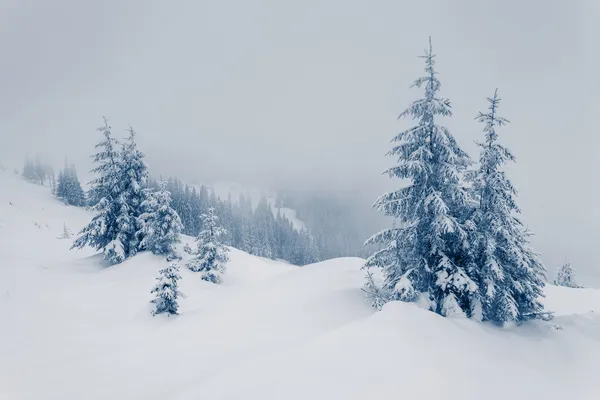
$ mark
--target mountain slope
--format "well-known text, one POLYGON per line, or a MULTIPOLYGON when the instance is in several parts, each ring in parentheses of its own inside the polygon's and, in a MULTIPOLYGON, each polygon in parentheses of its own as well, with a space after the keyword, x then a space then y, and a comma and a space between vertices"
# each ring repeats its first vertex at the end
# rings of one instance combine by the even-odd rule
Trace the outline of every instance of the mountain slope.
POLYGON ((182 268, 181 288, 188 298, 181 300, 181 316, 150 316, 150 291, 158 270, 167 263, 162 259, 144 252, 118 266, 107 267, 92 250, 69 251, 70 241, 57 239, 65 222, 74 232, 89 220, 91 213, 61 204, 44 188, 29 184, 7 173, 0 173, 0 214, 0 398, 5 399, 274 399, 370 399, 377 398, 512 399, 599 399, 600 385, 596 378, 600 349, 600 291, 592 289, 567 289, 548 286, 546 304, 558 313, 553 323, 534 323, 501 329, 463 319, 445 319, 410 304, 390 303, 380 312, 374 312, 365 302, 360 288, 363 282, 362 258, 335 259, 301 268, 252 256, 233 249, 223 285, 218 286, 201 281, 198 275, 182 268))

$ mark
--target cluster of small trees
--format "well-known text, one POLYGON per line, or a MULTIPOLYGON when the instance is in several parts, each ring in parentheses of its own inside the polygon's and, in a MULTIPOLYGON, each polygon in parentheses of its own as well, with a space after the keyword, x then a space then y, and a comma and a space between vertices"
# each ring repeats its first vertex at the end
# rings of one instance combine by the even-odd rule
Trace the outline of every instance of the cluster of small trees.
POLYGON ((82 229, 72 248, 81 248, 87 245, 103 252, 105 260, 113 264, 119 263, 142 250, 148 250, 165 255, 169 258, 176 258, 173 245, 178 241, 182 226, 179 216, 170 206, 170 196, 164 189, 156 191, 147 186, 148 170, 143 158, 143 153, 137 149, 134 130, 129 128, 127 137, 123 143, 114 138, 106 118, 103 126, 97 130, 103 135, 103 140, 95 146, 99 151, 92 157, 96 166, 92 171, 97 176, 91 183, 89 198, 96 214, 88 225, 82 229))
POLYGON ((222 238, 223 242, 228 245, 258 256, 274 259, 284 259, 295 265, 305 265, 322 260, 316 239, 305 229, 296 229, 288 218, 278 210, 275 215, 267 199, 263 196, 254 208, 249 196, 241 195, 235 202, 229 197, 223 201, 203 185, 198 188, 184 184, 178 180, 172 178, 167 181, 167 189, 172 195, 172 206, 180 216, 183 224, 183 233, 195 237, 204 227, 200 216, 207 213, 209 208, 213 208, 226 232, 222 238))
POLYGON ((388 154, 397 157, 399 163, 386 171, 390 177, 405 179, 410 184, 381 196, 373 206, 398 220, 399 225, 376 234, 366 242, 383 246, 366 261, 366 268, 379 267, 383 269, 383 283, 378 283, 368 272, 366 288, 375 305, 380 306, 388 300, 418 301, 442 316, 459 315, 500 324, 547 317, 540 300, 545 279, 545 269, 538 256, 529 246, 529 233, 517 217, 519 210, 515 201, 516 191, 503 170, 503 164, 514 161, 514 156, 498 142, 497 129, 509 122, 498 115, 499 98, 497 92, 490 98, 487 112, 477 114, 477 120, 483 124, 484 140, 479 144, 481 151, 478 168, 473 169, 471 159, 460 147, 447 128, 439 124, 439 118, 452 116, 450 100, 439 96, 440 83, 435 70, 435 58, 430 45, 425 55, 425 75, 414 82, 413 86, 424 89, 424 97, 412 103, 400 116, 416 121, 413 126, 394 137, 394 146, 388 154))
POLYGON ((64 169, 59 172, 55 191, 55 195, 70 205, 82 207, 86 205, 86 198, 84 190, 83 190, 77 175, 75 165, 66 163, 64 169))
MULTIPOLYGON (((88 206, 97 213, 90 224, 81 231, 73 246, 78 249, 88 245, 103 252, 105 259, 112 263, 119 263, 141 250, 149 250, 157 254, 163 254, 175 259, 175 245, 179 240, 179 233, 196 236, 205 229, 202 218, 211 208, 224 228, 222 240, 225 244, 258 256, 274 259, 284 259, 296 265, 303 265, 320 261, 319 249, 313 236, 306 229, 297 230, 281 211, 275 214, 264 196, 254 208, 248 196, 241 195, 235 204, 230 197, 223 201, 203 185, 198 188, 184 184, 177 179, 171 178, 164 182, 149 179, 148 168, 143 159, 144 155, 137 149, 134 130, 130 128, 127 137, 122 143, 113 136, 111 128, 105 119, 105 125, 97 130, 103 135, 103 140, 95 146, 99 151, 92 157, 96 167, 90 172, 96 175, 87 194, 83 191, 74 166, 67 163, 60 172, 54 194, 68 204, 78 206, 88 206)), ((26 162, 26 172, 35 167, 42 171, 41 163, 33 164, 26 162)), ((46 173, 43 179, 48 180, 50 175, 46 173)))
MULTIPOLYGON (((186 265, 191 271, 200 273, 203 280, 217 284, 222 283, 222 277, 225 272, 229 249, 222 243, 221 239, 226 234, 226 230, 220 226, 214 208, 210 207, 201 217, 203 228, 196 238, 197 248, 192 257, 186 265)), ((158 282, 151 291, 156 296, 151 302, 155 305, 153 315, 164 313, 169 315, 178 314, 178 297, 186 297, 178 290, 178 282, 181 278, 178 265, 175 261, 168 267, 159 271, 158 282)))
POLYGON ((54 184, 54 172, 52 166, 43 162, 39 156, 33 159, 27 157, 25 161, 22 174, 25 179, 31 182, 43 185, 47 183, 53 188, 54 184))

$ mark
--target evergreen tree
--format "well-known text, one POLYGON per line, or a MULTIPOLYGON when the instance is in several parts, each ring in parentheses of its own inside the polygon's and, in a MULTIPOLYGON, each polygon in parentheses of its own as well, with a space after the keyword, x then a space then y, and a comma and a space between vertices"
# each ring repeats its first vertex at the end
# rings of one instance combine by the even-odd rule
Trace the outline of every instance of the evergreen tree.
POLYGON ((64 169, 59 173, 56 191, 55 195, 65 201, 67 204, 77 206, 85 206, 85 194, 82 188, 74 166, 66 164, 64 169))
POLYGON ((576 283, 575 274, 574 270, 569 262, 565 262, 559 269, 557 273, 556 279, 554 281, 554 285, 567 287, 574 288, 581 288, 583 287, 576 283))
POLYGON ((194 186, 190 193, 189 189, 186 185, 186 197, 187 201, 186 208, 188 211, 188 218, 187 218, 190 236, 197 236, 202 228, 202 222, 199 217, 204 213, 205 209, 199 196, 198 192, 194 186))
POLYGON ((254 220, 256 244, 253 254, 263 257, 273 259, 275 258, 273 249, 275 242, 273 228, 275 221, 271 208, 264 196, 260 200, 254 213, 254 220))
POLYGON ((383 195, 374 204, 375 208, 401 221, 401 227, 385 230, 371 237, 366 244, 379 244, 382 248, 367 259, 366 267, 382 267, 384 275, 383 289, 390 298, 405 301, 414 301, 420 298, 433 311, 445 316, 456 314, 471 314, 476 302, 477 285, 469 268, 473 265, 469 259, 468 236, 464 223, 469 214, 470 204, 468 193, 461 185, 462 174, 470 162, 466 153, 462 151, 449 131, 436 123, 438 118, 452 115, 450 101, 439 96, 440 84, 434 66, 434 56, 431 43, 424 57, 426 74, 415 81, 413 86, 425 89, 424 97, 412 103, 400 116, 416 119, 416 125, 398 134, 393 140, 396 144, 388 154, 398 157, 398 164, 385 172, 392 178, 408 179, 409 185, 383 195))
POLYGON ((144 154, 137 149, 137 145, 135 141, 135 131, 130 127, 128 130, 129 136, 123 144, 121 150, 118 172, 119 178, 119 191, 121 203, 117 220, 119 227, 119 232, 120 240, 123 245, 127 257, 135 254, 143 237, 138 236, 139 223, 138 219, 142 213, 141 205, 145 199, 147 192, 144 190, 147 185, 148 177, 147 166, 143 160, 144 154))
POLYGON ((155 254, 166 255, 168 260, 178 258, 175 245, 181 241, 180 234, 183 229, 179 215, 171 206, 171 194, 166 188, 166 182, 163 181, 159 183, 159 189, 151 193, 141 205, 143 212, 139 218, 141 227, 137 234, 142 238, 140 245, 140 250, 150 250, 155 254))
POLYGON ((311 264, 316 263, 320 261, 319 251, 316 245, 314 237, 306 231, 305 235, 304 244, 305 248, 304 249, 305 255, 304 264, 311 264))
POLYGON ((63 225, 63 231, 61 235, 61 236, 57 237, 60 239, 69 239, 73 236, 72 235, 69 229, 67 227, 65 222, 63 225))
POLYGON ((174 315, 178 314, 178 301, 179 297, 185 298, 185 295, 178 290, 178 282, 181 278, 178 264, 174 262, 167 267, 159 271, 160 276, 155 280, 159 281, 151 291, 151 294, 155 294, 155 298, 151 302, 154 304, 155 308, 152 313, 153 316, 163 313, 174 315))
POLYGON ((64 169, 59 171, 59 174, 57 180, 57 186, 54 194, 59 198, 64 199, 66 191, 66 184, 64 174, 64 169))
POLYGON ((98 175, 91 183, 94 197, 98 201, 92 208, 96 213, 91 222, 82 229, 71 248, 82 248, 87 245, 98 250, 102 250, 104 254, 104 259, 114 264, 122 262, 126 258, 127 254, 124 240, 128 239, 121 234, 123 222, 119 218, 127 208, 127 204, 121 192, 121 178, 119 160, 120 155, 117 149, 118 142, 112 135, 111 128, 105 117, 104 125, 97 129, 105 138, 95 146, 99 151, 92 157, 96 166, 91 172, 98 175))
POLYGON ((475 241, 474 246, 479 277, 479 295, 481 299, 483 320, 499 323, 510 321, 520 321, 543 316, 543 306, 539 300, 543 293, 545 270, 538 256, 529 246, 528 235, 521 222, 516 216, 520 211, 515 202, 516 190, 502 169, 504 163, 516 160, 510 151, 498 143, 497 128, 509 122, 496 114, 500 100, 496 91, 493 97, 488 99, 490 105, 486 113, 480 112, 476 119, 484 125, 485 141, 477 144, 481 149, 480 166, 473 180, 473 190, 479 201, 479 205, 473 217, 475 241))
POLYGON ((221 276, 225 271, 225 265, 229 260, 227 254, 228 248, 223 245, 220 238, 225 234, 225 230, 217 224, 218 218, 215 214, 215 209, 211 207, 201 217, 203 225, 203 229, 197 237, 197 253, 188 263, 188 268, 195 272, 202 272, 202 279, 208 281, 215 283, 220 283, 222 279, 221 276))

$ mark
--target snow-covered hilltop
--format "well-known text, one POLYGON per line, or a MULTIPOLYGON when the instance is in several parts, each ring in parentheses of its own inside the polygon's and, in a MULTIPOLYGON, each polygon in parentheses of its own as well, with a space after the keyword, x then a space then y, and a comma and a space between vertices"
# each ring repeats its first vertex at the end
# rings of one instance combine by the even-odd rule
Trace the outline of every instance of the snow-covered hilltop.
MULTIPOLYGON (((378 313, 364 301, 362 258, 335 259, 299 268, 232 249, 222 285, 214 285, 182 267, 180 288, 188 297, 180 301, 180 316, 151 316, 150 291, 159 270, 168 266, 166 259, 144 252, 110 268, 91 250, 68 251, 72 240, 60 239, 66 226, 74 234, 90 220, 90 212, 62 204, 45 188, 27 182, 7 171, 0 173, 0 274, 0 398, 5 399, 268 399, 362 399, 404 397, 459 399, 595 399, 600 397, 600 384, 596 378, 600 349, 600 290, 546 286, 546 307, 557 315, 551 323, 538 321, 503 329, 465 319, 444 318, 410 303, 390 302, 378 313)), ((193 245, 193 239, 185 236, 183 244, 193 245)))

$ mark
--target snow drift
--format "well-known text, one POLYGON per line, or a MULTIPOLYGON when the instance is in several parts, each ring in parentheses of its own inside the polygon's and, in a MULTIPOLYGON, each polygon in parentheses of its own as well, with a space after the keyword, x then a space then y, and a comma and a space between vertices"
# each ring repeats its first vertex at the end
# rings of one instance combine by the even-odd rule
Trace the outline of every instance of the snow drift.
POLYGON ((91 218, 87 211, 62 204, 45 188, 24 182, 7 172, 0 173, 0 290, 0 399, 264 399, 378 399, 382 398, 457 399, 600 399, 600 383, 596 377, 600 360, 600 290, 547 287, 546 307, 556 312, 555 320, 501 328, 462 319, 443 318, 411 304, 390 303, 377 313, 364 301, 362 259, 345 257, 300 268, 232 250, 222 286, 208 283, 182 266, 180 288, 188 297, 181 301, 179 317, 151 316, 150 293, 158 270, 168 264, 165 260, 145 252, 119 265, 108 267, 91 250, 69 251, 71 240, 60 239, 64 224, 75 233, 91 218))

